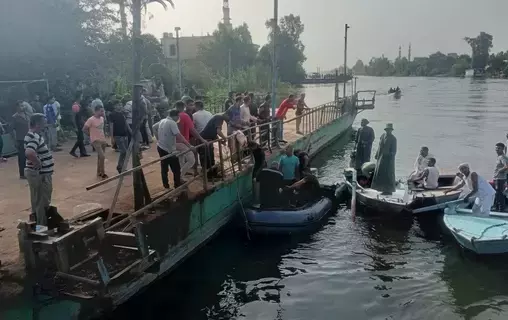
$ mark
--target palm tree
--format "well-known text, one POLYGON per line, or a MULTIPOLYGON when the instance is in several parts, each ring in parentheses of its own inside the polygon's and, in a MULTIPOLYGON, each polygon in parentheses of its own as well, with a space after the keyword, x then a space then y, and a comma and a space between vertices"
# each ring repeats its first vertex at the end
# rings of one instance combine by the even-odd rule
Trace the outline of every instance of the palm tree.
MULTIPOLYGON (((134 58, 133 61, 133 90, 132 94, 133 102, 133 118, 134 132, 139 129, 142 114, 140 108, 141 103, 140 99, 141 93, 141 88, 139 85, 141 78, 141 63, 142 59, 141 54, 142 41, 140 37, 141 35, 141 8, 144 7, 146 11, 147 5, 151 3, 159 3, 167 10, 167 3, 174 7, 173 0, 132 0, 132 5, 131 6, 133 18, 133 38, 132 36, 134 58)), ((142 170, 133 171, 134 206, 137 211, 150 201, 149 196, 147 200, 145 197, 147 189, 146 182, 142 170)), ((132 151, 132 166, 137 167, 141 165, 140 160, 138 135, 134 134, 131 142, 133 146, 132 151)))
MULTIPOLYGON (((128 33, 127 8, 132 6, 132 0, 113 0, 113 3, 117 4, 119 7, 119 12, 121 27, 121 33, 125 39, 126 38, 127 38, 128 33)), ((141 4, 145 9, 146 11, 146 6, 150 3, 157 3, 161 4, 164 8, 165 9, 167 9, 167 5, 166 2, 167 2, 173 7, 175 6, 171 0, 144 0, 141 4)))

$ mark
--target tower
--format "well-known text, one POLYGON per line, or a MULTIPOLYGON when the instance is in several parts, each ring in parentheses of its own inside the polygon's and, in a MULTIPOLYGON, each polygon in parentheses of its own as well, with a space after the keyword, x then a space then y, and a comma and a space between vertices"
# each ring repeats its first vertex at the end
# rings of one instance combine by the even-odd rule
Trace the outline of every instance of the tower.
POLYGON ((400 61, 401 57, 401 47, 399 44, 398 58, 400 61))
POLYGON ((408 56, 408 61, 411 62, 411 43, 409 43, 408 56))
POLYGON ((223 22, 225 26, 230 28, 232 27, 231 23, 230 12, 229 4, 229 0, 223 0, 223 22))

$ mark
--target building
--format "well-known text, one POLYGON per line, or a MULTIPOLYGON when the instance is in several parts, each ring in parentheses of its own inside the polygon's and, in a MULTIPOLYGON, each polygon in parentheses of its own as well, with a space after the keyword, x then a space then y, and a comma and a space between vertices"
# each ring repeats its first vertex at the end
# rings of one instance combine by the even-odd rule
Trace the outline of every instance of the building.
MULTIPOLYGON (((178 41, 179 45, 180 57, 181 61, 190 60, 196 59, 199 53, 200 47, 212 41, 213 36, 209 35, 203 36, 195 36, 179 37, 178 41)), ((173 33, 164 33, 161 42, 164 56, 170 60, 177 60, 177 40, 173 33)))
MULTIPOLYGON (((213 37, 209 33, 205 36, 178 37, 178 43, 181 61, 196 59, 200 51, 200 47, 212 41, 213 37)), ((164 56, 170 60, 177 60, 177 40, 173 33, 164 33, 161 42, 164 56)), ((222 9, 223 13, 223 17, 222 21, 225 26, 232 29, 230 13, 229 0, 223 0, 223 5, 222 9)))

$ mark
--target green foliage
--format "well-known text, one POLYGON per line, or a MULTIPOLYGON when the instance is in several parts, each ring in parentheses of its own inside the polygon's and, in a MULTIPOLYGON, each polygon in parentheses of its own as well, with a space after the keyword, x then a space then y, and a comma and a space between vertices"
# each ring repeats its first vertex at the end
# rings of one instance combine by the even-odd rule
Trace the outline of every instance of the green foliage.
POLYGON ((228 56, 231 51, 231 64, 233 70, 247 66, 253 65, 257 54, 257 45, 253 44, 252 37, 247 24, 242 25, 232 29, 226 26, 222 23, 218 23, 218 29, 213 34, 213 40, 209 43, 201 47, 198 59, 214 72, 227 72, 228 66, 228 56))
POLYGON ((353 67, 352 70, 355 75, 365 75, 366 73, 365 66, 362 60, 357 60, 357 61, 353 67))
MULTIPOLYGON (((301 41, 300 38, 304 30, 304 25, 301 21, 300 17, 290 14, 280 19, 276 44, 277 44, 277 57, 279 78, 284 82, 297 83, 304 79, 306 74, 303 65, 306 59, 304 52, 305 47, 301 41)), ((270 29, 269 40, 268 44, 262 47, 258 56, 258 61, 263 64, 271 66, 272 62, 273 46, 273 20, 266 21, 266 27, 270 29)))
POLYGON ((454 53, 445 54, 440 52, 433 53, 427 57, 418 57, 413 59, 413 61, 408 61, 405 57, 395 59, 393 62, 383 56, 379 58, 373 57, 366 67, 360 59, 353 68, 356 74, 362 74, 362 67, 365 67, 365 74, 373 76, 453 76, 455 77, 464 76, 466 70, 472 68, 486 69, 487 75, 493 77, 508 76, 508 52, 500 52, 496 54, 489 55, 492 44, 493 37, 488 33, 482 32, 475 38, 464 38, 471 45, 474 58, 466 54, 459 55, 454 53))
MULTIPOLYGON (((253 92, 261 96, 268 94, 271 90, 271 81, 269 67, 259 65, 255 65, 243 69, 239 69, 232 73, 232 90, 235 92, 244 92, 246 91, 253 92)), ((216 112, 222 112, 223 105, 228 93, 228 76, 221 74, 216 74, 213 80, 213 85, 206 91, 205 95, 207 99, 207 109, 216 112)), ((277 85, 278 101, 279 104, 289 93, 294 93, 298 90, 288 83, 279 81, 277 85)))
POLYGON ((472 58, 473 56, 472 67, 474 69, 483 69, 487 66, 489 58, 490 49, 492 48, 493 36, 485 32, 481 32, 478 36, 474 38, 466 37, 463 39, 472 47, 472 58))

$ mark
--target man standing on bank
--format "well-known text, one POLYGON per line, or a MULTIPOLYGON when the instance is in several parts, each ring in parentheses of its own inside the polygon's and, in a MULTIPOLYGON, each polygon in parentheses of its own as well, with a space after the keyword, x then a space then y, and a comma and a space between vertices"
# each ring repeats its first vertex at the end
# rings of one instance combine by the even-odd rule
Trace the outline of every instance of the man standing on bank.
POLYGON ((174 177, 174 186, 176 188, 185 183, 181 178, 181 171, 179 159, 176 155, 177 154, 176 143, 177 138, 190 149, 192 147, 187 140, 182 136, 178 127, 179 117, 179 111, 174 109, 169 112, 168 117, 160 121, 153 126, 153 130, 156 136, 157 142, 157 150, 161 158, 171 154, 171 156, 161 161, 161 177, 164 188, 168 189, 170 188, 168 176, 168 171, 170 167, 174 177))
POLYGON ((369 121, 366 119, 361 119, 361 127, 358 131, 356 135, 355 156, 355 170, 361 170, 363 164, 370 161, 371 154, 372 144, 375 138, 375 134, 373 129, 369 125, 368 127, 369 121))
POLYGON ((13 116, 13 133, 15 138, 17 151, 18 151, 18 163, 19 173, 20 179, 26 179, 24 171, 26 165, 26 161, 24 143, 24 139, 29 130, 30 124, 30 118, 25 111, 23 106, 22 101, 17 101, 17 107, 16 112, 13 116))
POLYGON ((30 191, 31 209, 32 213, 35 217, 37 224, 47 226, 47 217, 46 212, 50 206, 52 194, 52 177, 54 164, 52 155, 42 136, 42 132, 46 126, 45 115, 38 113, 31 115, 30 122, 30 128, 24 139, 24 145, 26 160, 26 166, 24 174, 28 182, 30 191))
POLYGON ((371 188, 380 191, 384 195, 391 195, 395 190, 396 183, 395 180, 395 157, 397 150, 397 138, 392 134, 393 130, 393 124, 388 123, 385 128, 385 133, 380 138, 379 146, 375 158, 377 161, 371 188))
POLYGON ((107 146, 107 143, 104 131, 104 107, 100 104, 95 106, 94 115, 88 119, 85 123, 83 127, 83 132, 90 136, 90 140, 92 145, 96 151, 98 156, 97 169, 97 177, 104 179, 108 178, 105 172, 105 150, 107 146))

